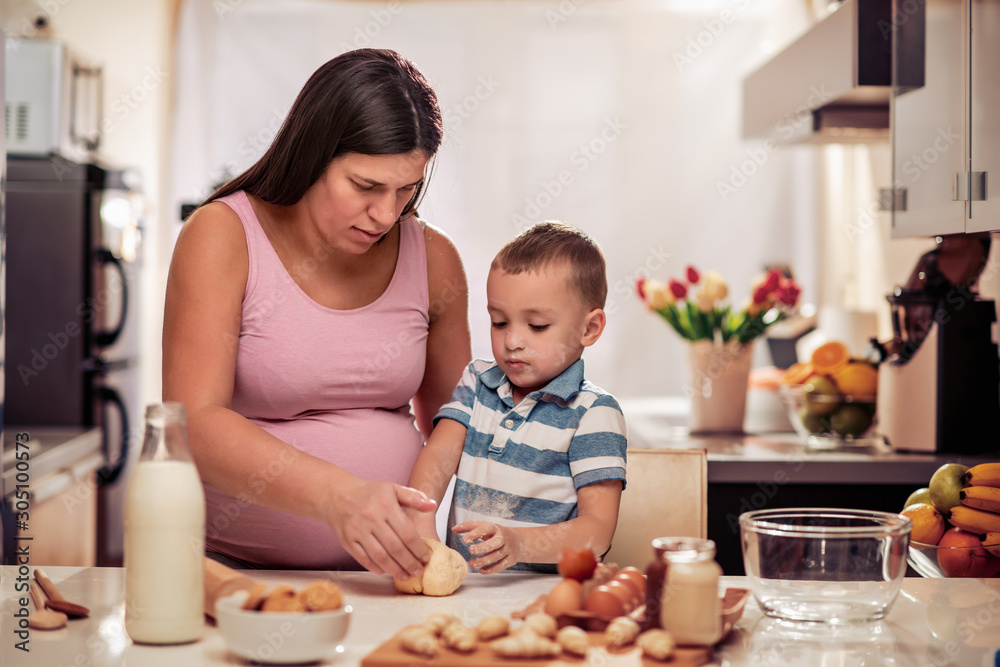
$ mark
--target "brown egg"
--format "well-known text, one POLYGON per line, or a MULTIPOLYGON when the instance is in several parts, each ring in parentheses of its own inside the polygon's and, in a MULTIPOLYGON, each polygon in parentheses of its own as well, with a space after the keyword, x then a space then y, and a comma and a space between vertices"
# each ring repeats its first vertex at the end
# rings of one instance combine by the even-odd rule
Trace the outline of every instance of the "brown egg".
POLYGON ((619 580, 612 579, 606 586, 621 599, 625 609, 625 614, 630 612, 639 604, 639 598, 631 586, 619 580))
POLYGON ((545 613, 555 617, 564 614, 579 611, 583 605, 582 594, 582 586, 580 582, 574 579, 564 578, 554 586, 546 598, 544 609, 545 613))
POLYGON ((602 585, 597 587, 589 593, 584 606, 585 610, 607 617, 615 617, 624 615, 626 613, 624 604, 620 596, 612 590, 609 590, 608 585, 602 585))
POLYGON ((641 600, 646 598, 646 576, 637 568, 629 566, 623 568, 615 575, 615 579, 631 583, 634 590, 641 600))

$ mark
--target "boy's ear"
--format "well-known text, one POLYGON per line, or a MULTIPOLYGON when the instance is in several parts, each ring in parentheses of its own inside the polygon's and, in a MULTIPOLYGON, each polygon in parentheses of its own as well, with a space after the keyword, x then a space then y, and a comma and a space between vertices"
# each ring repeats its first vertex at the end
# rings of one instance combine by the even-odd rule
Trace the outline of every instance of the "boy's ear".
POLYGON ((606 324, 606 316, 603 308, 595 308, 589 312, 585 321, 585 326, 581 342, 584 347, 592 346, 599 338, 603 332, 606 324))

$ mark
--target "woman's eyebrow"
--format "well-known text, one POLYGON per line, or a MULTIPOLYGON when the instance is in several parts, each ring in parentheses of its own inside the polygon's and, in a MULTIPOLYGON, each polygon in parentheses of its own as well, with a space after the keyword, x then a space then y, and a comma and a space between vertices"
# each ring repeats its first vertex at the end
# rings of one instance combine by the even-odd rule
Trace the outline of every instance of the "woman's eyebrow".
MULTIPOLYGON (((386 184, 360 175, 355 174, 354 178, 367 184, 374 186, 381 186, 386 184)), ((401 187, 413 187, 421 183, 424 179, 423 177, 412 183, 401 187)))

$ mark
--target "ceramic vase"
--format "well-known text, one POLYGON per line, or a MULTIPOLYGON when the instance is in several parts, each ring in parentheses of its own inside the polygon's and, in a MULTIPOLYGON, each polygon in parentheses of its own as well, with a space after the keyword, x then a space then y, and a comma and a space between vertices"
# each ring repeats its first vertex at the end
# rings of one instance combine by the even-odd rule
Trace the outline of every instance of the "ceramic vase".
POLYGON ((733 341, 722 343, 705 340, 691 343, 689 347, 689 376, 684 392, 691 400, 690 433, 742 433, 745 415, 749 376, 753 354, 753 341, 743 344, 733 341))

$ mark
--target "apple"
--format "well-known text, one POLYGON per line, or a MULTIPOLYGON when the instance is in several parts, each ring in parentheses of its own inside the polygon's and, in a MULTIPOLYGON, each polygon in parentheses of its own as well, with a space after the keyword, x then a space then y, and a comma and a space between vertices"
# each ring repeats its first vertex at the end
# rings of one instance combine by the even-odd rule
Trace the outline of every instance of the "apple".
POLYGON ((963 476, 969 467, 956 463, 948 463, 943 465, 935 471, 931 478, 928 486, 931 502, 943 516, 948 517, 952 507, 960 504, 960 498, 959 494, 964 485, 963 476))
POLYGON ((930 498, 929 487, 924 487, 912 492, 903 505, 903 509, 911 505, 919 503, 933 504, 930 498))

